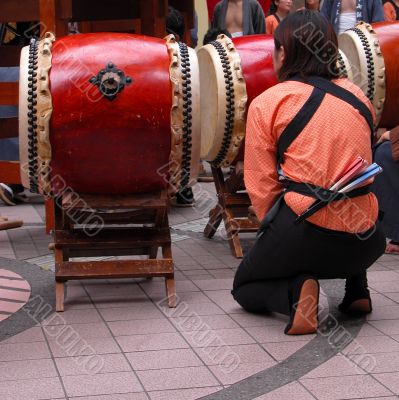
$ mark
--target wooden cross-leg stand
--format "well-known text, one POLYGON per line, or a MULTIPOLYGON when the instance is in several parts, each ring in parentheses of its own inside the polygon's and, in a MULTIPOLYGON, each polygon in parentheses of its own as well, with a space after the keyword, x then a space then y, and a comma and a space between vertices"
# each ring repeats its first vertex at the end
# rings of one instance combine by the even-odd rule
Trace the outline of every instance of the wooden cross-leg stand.
POLYGON ((55 199, 55 222, 54 241, 55 249, 56 311, 64 311, 64 287, 66 281, 74 279, 96 279, 154 277, 165 277, 166 295, 169 307, 176 307, 176 295, 170 231, 167 212, 168 204, 168 199, 166 191, 156 193, 121 196, 107 196, 79 195, 79 200, 74 196, 67 194, 55 199), (125 256, 127 255, 147 255, 147 259, 141 259, 94 261, 70 261, 74 257, 125 256), (158 248, 162 248, 162 256, 158 258, 158 248))
POLYGON ((222 220, 224 221, 228 241, 233 255, 238 258, 242 258, 243 254, 242 247, 240 242, 239 233, 246 233, 257 232, 259 225, 256 221, 248 218, 248 209, 251 204, 249 197, 245 189, 243 178, 243 168, 238 164, 228 179, 225 179, 221 168, 212 167, 212 172, 216 188, 218 199, 218 204, 210 211, 209 220, 204 231, 204 235, 208 238, 212 238, 216 232, 222 220))

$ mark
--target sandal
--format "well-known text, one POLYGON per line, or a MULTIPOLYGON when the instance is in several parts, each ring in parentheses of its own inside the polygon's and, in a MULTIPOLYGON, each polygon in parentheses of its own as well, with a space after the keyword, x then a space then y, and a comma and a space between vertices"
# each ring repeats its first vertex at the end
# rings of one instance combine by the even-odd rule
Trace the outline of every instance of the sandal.
POLYGON ((3 183, 0 183, 0 199, 7 205, 11 206, 15 206, 16 204, 14 201, 14 195, 12 189, 3 183))
POLYGON ((318 280, 312 277, 302 276, 296 279, 296 280, 294 289, 289 293, 291 308, 291 313, 290 320, 284 331, 288 335, 299 335, 316 333, 318 328, 318 313, 319 293, 320 289, 318 280))
POLYGON ((341 312, 351 314, 368 314, 372 312, 372 304, 369 289, 368 291, 367 277, 366 272, 360 274, 350 278, 346 279, 345 291, 345 295, 343 301, 339 304, 338 308, 341 312))

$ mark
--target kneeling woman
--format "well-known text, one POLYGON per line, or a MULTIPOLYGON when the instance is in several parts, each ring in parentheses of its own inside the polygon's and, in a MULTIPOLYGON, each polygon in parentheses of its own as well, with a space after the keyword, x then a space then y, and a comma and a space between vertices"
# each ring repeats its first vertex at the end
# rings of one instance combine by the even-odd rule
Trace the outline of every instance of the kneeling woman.
POLYGON ((280 23, 274 34, 275 45, 274 58, 275 71, 281 83, 267 90, 252 102, 248 112, 244 169, 245 183, 257 216, 262 222, 261 234, 238 268, 235 278, 232 293, 236 301, 245 309, 252 312, 272 311, 290 315, 290 320, 285 330, 287 334, 316 333, 319 289, 318 279, 346 278, 346 293, 339 309, 344 312, 371 312, 371 300, 367 285, 366 270, 384 253, 385 239, 377 223, 378 203, 368 184, 344 196, 325 190, 338 180, 353 161, 360 157, 371 164, 374 114, 371 104, 359 87, 339 75, 337 67, 338 48, 336 35, 327 20, 320 13, 304 10, 290 15, 280 23), (308 210, 315 200, 325 207, 308 210))

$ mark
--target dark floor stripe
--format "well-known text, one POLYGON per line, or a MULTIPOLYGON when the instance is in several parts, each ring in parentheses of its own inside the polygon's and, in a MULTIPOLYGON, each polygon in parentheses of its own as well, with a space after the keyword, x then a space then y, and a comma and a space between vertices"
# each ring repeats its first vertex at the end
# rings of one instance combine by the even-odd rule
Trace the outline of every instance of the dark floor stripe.
POLYGON ((24 279, 22 278, 12 277, 4 276, 0 275, 0 279, 7 279, 13 281, 24 281, 24 279))
POLYGON ((326 336, 319 334, 312 340, 295 353, 285 360, 276 365, 236 383, 218 392, 202 397, 201 400, 250 400, 273 391, 283 386, 299 379, 317 367, 323 364, 341 351, 356 338, 366 318, 346 320, 341 314, 332 311, 337 307, 337 299, 342 298, 343 292, 343 281, 325 281, 321 284, 326 295, 327 293, 330 312, 338 321, 341 327, 345 329, 352 336, 349 342, 346 337, 342 336, 340 340, 332 335, 326 336), (329 343, 329 339, 337 339, 334 347, 329 343))
POLYGON ((0 289, 9 290, 20 292, 30 292, 30 289, 25 289, 9 286, 0 285, 0 289))
POLYGON ((16 299, 12 299, 8 298, 0 297, 0 301, 5 301, 13 303, 21 303, 23 304, 27 302, 25 301, 24 301, 16 299))
POLYGON ((8 316, 14 314, 12 312, 8 312, 6 311, 0 310, 0 315, 7 315, 8 316))

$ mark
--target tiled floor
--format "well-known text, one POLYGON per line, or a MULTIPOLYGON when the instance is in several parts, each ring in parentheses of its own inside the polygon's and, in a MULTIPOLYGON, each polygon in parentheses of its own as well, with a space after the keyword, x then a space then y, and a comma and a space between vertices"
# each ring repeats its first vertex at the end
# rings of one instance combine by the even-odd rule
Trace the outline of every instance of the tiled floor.
MULTIPOLYGON (((209 209, 171 209, 170 221, 173 229, 173 251, 176 268, 177 290, 181 305, 176 310, 163 307, 164 285, 162 279, 144 280, 80 281, 68 283, 66 311, 0 343, 0 400, 68 399, 117 400, 190 400, 207 396, 262 371, 274 368, 305 346, 310 346, 317 335, 287 336, 282 332, 287 321, 283 316, 261 316, 247 314, 234 302, 230 294, 233 276, 239 261, 232 257, 227 243, 218 235, 212 240, 203 239, 202 233, 209 209)), ((260 400, 287 399, 399 399, 399 257, 385 255, 370 269, 369 280, 373 293, 375 311, 368 317, 358 336, 348 347, 313 370, 265 394, 253 396, 260 400)), ((43 204, 27 204, 14 207, 0 207, 0 215, 20 218, 25 221, 24 227, 0 233, 0 257, 27 261, 36 269, 38 264, 52 274, 53 259, 48 249, 49 236, 45 236, 42 219, 43 204)), ((203 184, 209 192, 213 193, 212 184, 203 184)), ((295 365, 301 365, 301 359, 295 365)))

